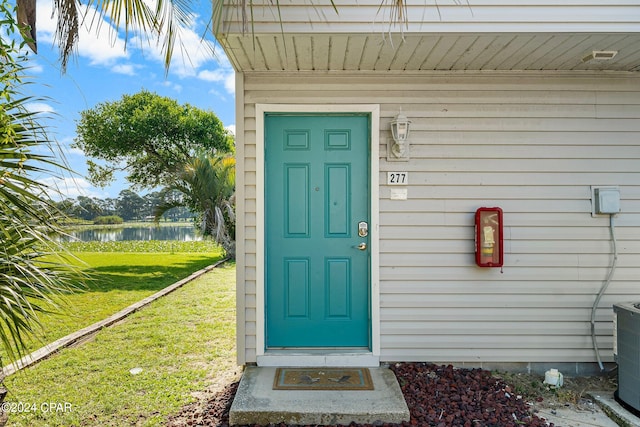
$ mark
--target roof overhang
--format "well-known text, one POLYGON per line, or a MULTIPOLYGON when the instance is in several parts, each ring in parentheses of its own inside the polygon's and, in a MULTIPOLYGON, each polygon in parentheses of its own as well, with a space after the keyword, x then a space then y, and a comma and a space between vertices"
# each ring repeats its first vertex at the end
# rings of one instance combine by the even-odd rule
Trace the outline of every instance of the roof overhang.
POLYGON ((243 71, 384 71, 483 70, 489 71, 516 70, 619 71, 640 72, 640 34, 635 33, 623 34, 510 33, 492 34, 394 34, 386 33, 364 34, 230 34, 219 39, 236 70, 243 71), (592 58, 594 52, 617 52, 613 58, 607 59, 592 58))
POLYGON ((235 68, 240 71, 412 71, 435 70, 554 70, 583 71, 606 70, 624 72, 640 72, 640 2, 632 0, 403 0, 402 19, 398 18, 397 0, 327 0, 322 2, 313 0, 227 0, 235 3, 225 4, 223 24, 217 37, 235 68), (600 58, 587 59, 595 51, 616 51, 616 55, 606 61, 600 58))

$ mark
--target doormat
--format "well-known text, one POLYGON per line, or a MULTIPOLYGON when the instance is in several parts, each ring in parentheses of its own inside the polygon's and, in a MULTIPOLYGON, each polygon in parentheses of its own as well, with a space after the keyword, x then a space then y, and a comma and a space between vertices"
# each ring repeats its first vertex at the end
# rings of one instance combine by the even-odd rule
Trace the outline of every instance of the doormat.
POLYGON ((365 368, 277 368, 274 381, 273 390, 373 390, 374 388, 369 369, 365 368))

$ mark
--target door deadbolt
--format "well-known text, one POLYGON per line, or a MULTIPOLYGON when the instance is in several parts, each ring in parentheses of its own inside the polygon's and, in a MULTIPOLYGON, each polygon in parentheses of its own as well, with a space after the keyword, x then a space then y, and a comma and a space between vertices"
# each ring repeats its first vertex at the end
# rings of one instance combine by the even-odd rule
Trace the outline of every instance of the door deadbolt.
POLYGON ((368 235, 368 224, 366 221, 362 221, 358 223, 358 236, 361 237, 367 237, 368 235))

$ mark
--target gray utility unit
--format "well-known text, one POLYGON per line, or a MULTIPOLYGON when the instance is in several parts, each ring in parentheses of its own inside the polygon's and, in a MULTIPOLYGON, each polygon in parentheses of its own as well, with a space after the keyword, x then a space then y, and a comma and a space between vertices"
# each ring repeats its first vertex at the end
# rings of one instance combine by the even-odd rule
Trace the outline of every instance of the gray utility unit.
POLYGON ((635 411, 640 411, 640 302, 634 303, 618 303, 613 306, 616 321, 614 345, 614 355, 618 364, 618 389, 615 395, 619 401, 626 406, 635 411))

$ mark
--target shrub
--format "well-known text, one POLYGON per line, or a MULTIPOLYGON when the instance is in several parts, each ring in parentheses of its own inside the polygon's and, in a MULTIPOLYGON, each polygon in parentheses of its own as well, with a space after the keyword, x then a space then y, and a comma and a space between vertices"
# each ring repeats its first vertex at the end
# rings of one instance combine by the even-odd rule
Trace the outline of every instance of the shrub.
POLYGON ((96 225, 104 225, 117 224, 121 224, 124 222, 122 218, 116 215, 110 215, 108 216, 101 216, 97 217, 92 221, 96 225))

